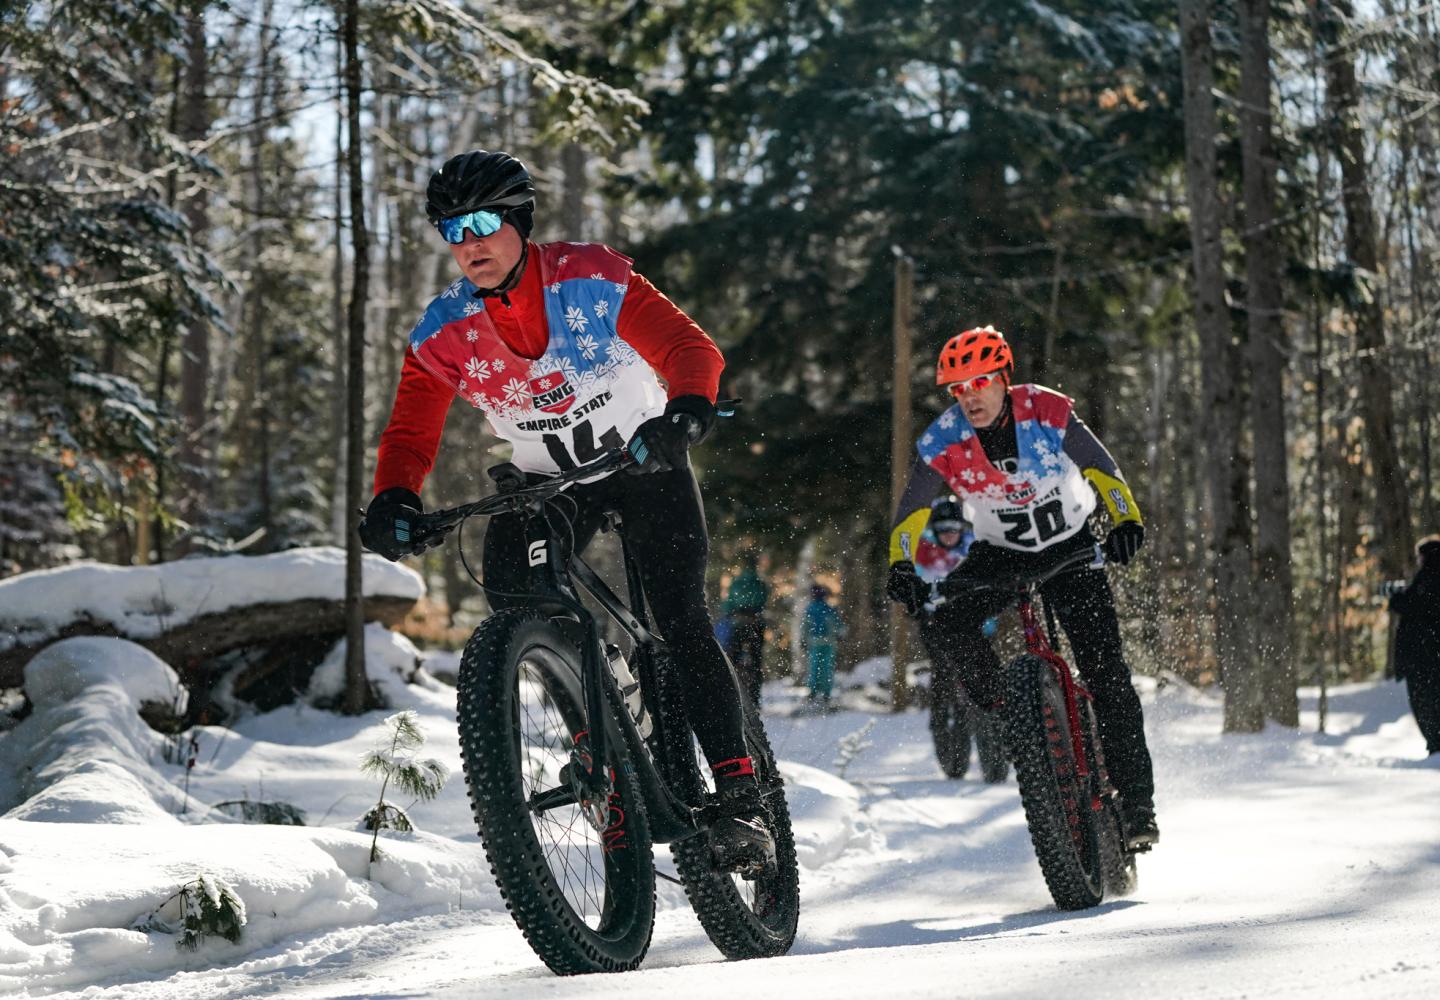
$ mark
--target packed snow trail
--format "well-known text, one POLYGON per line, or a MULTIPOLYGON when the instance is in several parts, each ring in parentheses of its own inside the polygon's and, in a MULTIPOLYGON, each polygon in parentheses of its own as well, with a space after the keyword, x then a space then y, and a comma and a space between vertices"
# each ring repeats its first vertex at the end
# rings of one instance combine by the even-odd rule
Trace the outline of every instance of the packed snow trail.
MULTIPOLYGON (((1306 697, 1302 731, 1221 736, 1219 699, 1176 685, 1157 691, 1148 683, 1143 693, 1157 776, 1162 844, 1142 860, 1136 894, 1082 913, 1059 913, 1051 904, 1028 841, 1013 780, 999 787, 942 778, 921 715, 848 710, 822 717, 789 717, 794 696, 772 684, 767 725, 790 778, 803 859, 801 932, 791 956, 729 964, 709 945, 677 887, 662 883, 655 939, 642 970, 627 975, 556 979, 534 957, 480 874, 457 870, 465 849, 478 854, 458 777, 439 800, 413 810, 426 837, 445 841, 453 903, 399 906, 415 889, 396 876, 370 896, 377 915, 354 924, 302 931, 226 959, 233 946, 198 956, 188 970, 112 977, 84 991, 86 998, 393 997, 562 996, 1027 996, 1064 990, 1069 996, 1288 996, 1431 997, 1440 994, 1435 902, 1440 885, 1440 761, 1418 762, 1421 743, 1397 684, 1355 685, 1331 693, 1330 735, 1315 735, 1314 697, 1306 697), (877 724, 841 780, 834 775, 837 743, 873 718, 877 724)), ((285 709, 245 721, 216 752, 216 765, 196 778, 191 791, 210 802, 234 793, 224 785, 263 780, 266 794, 309 808, 316 823, 339 796, 353 796, 329 821, 364 808, 354 762, 380 717, 345 720, 306 710, 285 709)), ((450 760, 456 749, 443 691, 416 694, 431 752, 450 760)), ((36 845, 0 821, 0 872, 21 870, 36 845)), ((340 832, 284 830, 340 857, 340 832)), ((73 849, 99 853, 102 827, 74 825, 73 849)), ((229 827, 216 834, 254 832, 257 844, 277 828, 229 827)), ((0 976, 16 957, 17 944, 0 950, 0 976)), ((46 823, 54 852, 68 827, 46 823)))

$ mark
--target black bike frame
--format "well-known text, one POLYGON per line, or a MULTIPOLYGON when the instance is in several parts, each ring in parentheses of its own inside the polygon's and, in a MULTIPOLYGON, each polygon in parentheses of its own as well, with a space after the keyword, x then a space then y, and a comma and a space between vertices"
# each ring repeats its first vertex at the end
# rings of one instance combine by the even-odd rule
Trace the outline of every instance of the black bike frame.
POLYGON ((579 620, 585 630, 582 654, 582 690, 586 706, 592 764, 586 783, 593 791, 608 790, 609 779, 605 769, 608 733, 597 721, 606 718, 605 700, 618 708, 609 714, 623 731, 631 748, 630 761, 646 804, 653 841, 669 844, 700 832, 694 811, 673 792, 666 777, 659 770, 607 667, 603 640, 595 617, 577 597, 575 583, 591 596, 634 643, 634 668, 639 671, 642 694, 654 726, 653 746, 668 747, 665 728, 670 723, 658 706, 655 652, 663 649, 663 640, 651 631, 644 614, 643 590, 638 568, 616 514, 607 515, 610 529, 620 535, 630 601, 628 606, 577 552, 564 559, 552 543, 545 517, 531 517, 531 544, 544 540, 548 553, 543 572, 531 572, 536 607, 549 606, 579 620))
MULTIPOLYGON (((607 697, 616 710, 610 713, 633 751, 629 756, 647 808, 654 842, 669 843, 697 834, 702 828, 695 811, 675 794, 650 753, 607 666, 602 637, 595 617, 581 600, 579 589, 589 594, 633 641, 642 694, 655 727, 654 746, 661 749, 671 745, 666 739, 667 720, 658 703, 655 653, 664 650, 663 640, 651 630, 644 613, 645 603, 638 565, 616 512, 606 514, 606 527, 621 537, 629 598, 628 606, 582 558, 558 543, 543 505, 558 493, 558 485, 619 467, 622 457, 614 454, 588 467, 565 472, 535 487, 516 487, 474 503, 422 516, 416 536, 419 549, 438 543, 448 531, 473 514, 524 513, 530 590, 525 603, 545 613, 575 621, 581 628, 581 683, 591 764, 581 774, 581 783, 596 797, 608 796, 611 784, 606 764, 610 733, 604 724, 607 697)), ((542 809, 563 803, 553 795, 547 795, 542 809)))

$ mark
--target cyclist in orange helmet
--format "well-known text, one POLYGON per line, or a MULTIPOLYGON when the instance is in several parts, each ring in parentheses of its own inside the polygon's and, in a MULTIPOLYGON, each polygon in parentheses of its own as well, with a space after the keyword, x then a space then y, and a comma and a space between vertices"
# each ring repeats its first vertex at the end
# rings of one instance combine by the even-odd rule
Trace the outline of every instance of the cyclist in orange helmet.
MULTIPOLYGON (((889 596, 917 616, 930 590, 915 570, 914 557, 935 496, 953 492, 960 500, 975 537, 967 558, 953 573, 974 578, 999 578, 1046 568, 1096 545, 1087 521, 1102 498, 1113 525, 1102 546, 1109 562, 1128 564, 1145 540, 1141 514, 1114 458, 1077 416, 1071 398, 1041 385, 1012 383, 1014 356, 1002 333, 988 326, 961 331, 944 345, 937 360, 936 381, 955 401, 921 435, 910 477, 895 514, 890 550, 889 596)), ((1152 765, 1143 730, 1143 714, 1123 653, 1113 595, 1103 570, 1090 569, 1054 577, 1041 588, 1069 638, 1078 670, 1094 699, 1111 778, 1122 797, 1122 811, 1131 847, 1144 847, 1157 842, 1152 765)), ((920 622, 927 649, 944 650, 975 703, 993 710, 1002 702, 1000 662, 981 628, 1011 600, 1003 591, 980 591, 946 604, 920 622)))

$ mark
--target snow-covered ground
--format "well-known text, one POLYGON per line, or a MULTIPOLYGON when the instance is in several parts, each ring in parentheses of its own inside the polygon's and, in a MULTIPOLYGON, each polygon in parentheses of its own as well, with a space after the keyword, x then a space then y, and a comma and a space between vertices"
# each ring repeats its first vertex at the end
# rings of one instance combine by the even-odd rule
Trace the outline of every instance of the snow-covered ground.
POLYGON ((935 763, 922 714, 877 715, 856 691, 843 711, 821 716, 790 715, 798 696, 777 684, 768 688, 768 726, 787 775, 801 853, 803 906, 799 938, 791 956, 726 964, 705 938, 678 888, 662 882, 655 940, 641 972, 558 980, 535 959, 501 905, 473 832, 459 770, 452 691, 413 671, 414 650, 379 630, 372 631, 372 665, 394 707, 414 709, 435 755, 456 773, 438 799, 409 809, 419 833, 381 835, 386 858, 372 867, 357 819, 375 799, 376 783, 358 772, 359 756, 377 742, 388 710, 348 719, 301 705, 243 719, 234 730, 201 729, 187 792, 183 763, 167 763, 165 737, 115 720, 133 712, 141 690, 166 691, 165 667, 122 640, 75 639, 50 649, 76 681, 49 691, 26 724, 0 737, 0 809, 30 801, 0 821, 0 994, 133 998, 557 996, 1030 996, 1037 995, 1434 997, 1440 993, 1440 760, 1418 761, 1422 744, 1397 684, 1354 685, 1332 692, 1328 735, 1317 735, 1314 692, 1304 692, 1303 731, 1222 737, 1218 699, 1177 685, 1142 690, 1158 780, 1162 845, 1141 860, 1139 891, 1082 914, 1055 911, 1034 861, 1014 787, 944 779, 935 763), (176 951, 173 935, 131 927, 183 883, 205 872, 235 887, 250 918, 239 944, 207 939, 196 952, 176 951), (225 799, 291 802, 307 811, 307 827, 240 825, 207 808, 225 799), (837 776, 837 745, 873 718, 869 743, 837 776), (126 665, 127 683, 86 667, 108 657, 126 665))

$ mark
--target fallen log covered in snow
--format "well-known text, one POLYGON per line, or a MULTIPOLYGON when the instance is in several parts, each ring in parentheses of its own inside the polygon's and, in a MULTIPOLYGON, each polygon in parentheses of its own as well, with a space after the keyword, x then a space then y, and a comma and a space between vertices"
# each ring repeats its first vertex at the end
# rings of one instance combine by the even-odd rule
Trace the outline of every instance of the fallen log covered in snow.
MULTIPOLYGON (((237 649, 344 633, 344 551, 334 547, 296 549, 270 555, 197 558, 141 568, 88 563, 29 573, 0 582, 0 687, 20 687, 26 662, 56 640, 77 636, 115 636, 135 641, 183 673, 187 667, 237 649)), ((376 556, 366 556, 363 566, 365 620, 396 625, 424 593, 423 581, 414 571, 376 556)))

